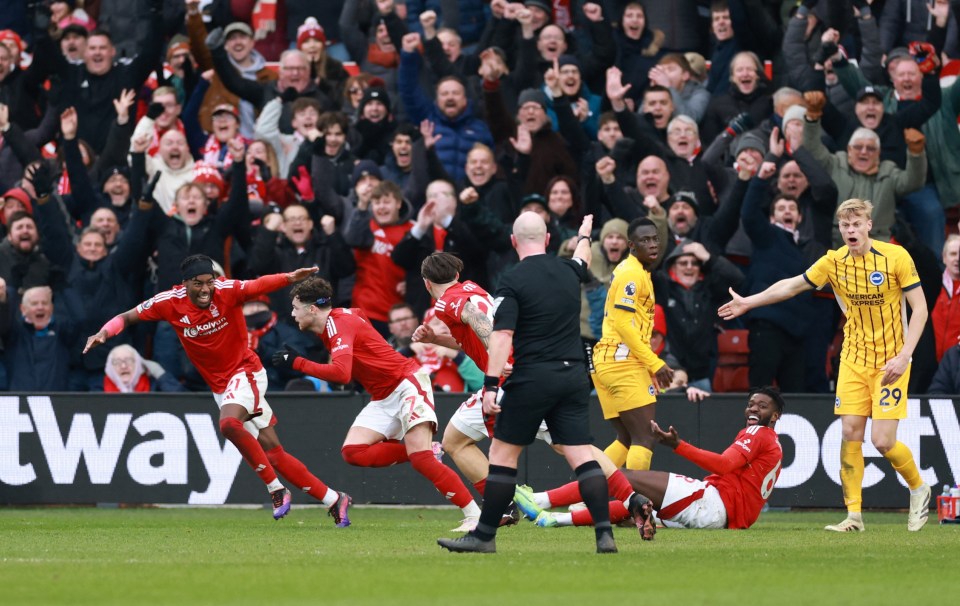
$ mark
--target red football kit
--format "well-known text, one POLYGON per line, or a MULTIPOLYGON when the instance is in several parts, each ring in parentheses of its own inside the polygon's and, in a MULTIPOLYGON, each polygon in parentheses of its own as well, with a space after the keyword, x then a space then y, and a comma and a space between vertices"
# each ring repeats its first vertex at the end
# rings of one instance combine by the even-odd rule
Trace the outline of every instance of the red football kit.
POLYGON ((357 380, 375 400, 384 399, 392 393, 403 379, 417 372, 421 366, 413 359, 407 358, 395 351, 371 325, 363 311, 356 308, 333 308, 328 316, 323 332, 319 335, 330 354, 330 364, 319 364, 301 357, 297 358, 294 364, 296 370, 327 381, 342 384, 357 380))
POLYGON ((394 225, 382 226, 371 219, 370 227, 374 240, 370 249, 355 249, 354 254, 357 266, 355 285, 353 292, 353 303, 367 312, 370 318, 380 321, 387 322, 390 308, 396 303, 402 302, 402 298, 396 290, 397 284, 405 280, 406 272, 392 261, 391 254, 394 248, 415 223, 409 221, 394 225))
POLYGON ((755 425, 744 428, 739 432, 733 444, 721 454, 699 449, 684 441, 680 442, 675 452, 713 474, 703 480, 716 488, 724 504, 727 515, 727 528, 742 529, 750 527, 757 519, 777 480, 781 469, 782 451, 776 432, 770 427, 755 425))
POLYGON ((467 302, 471 303, 483 313, 492 319, 494 305, 492 297, 478 285, 470 281, 465 281, 449 287, 435 303, 434 308, 437 318, 447 325, 453 337, 467 356, 471 358, 480 370, 486 372, 488 359, 487 349, 471 327, 461 321, 461 314, 467 302))
POLYGON ((248 346, 247 329, 241 306, 244 302, 262 294, 266 294, 287 286, 289 282, 284 274, 266 276, 250 281, 230 280, 219 278, 215 280, 211 303, 206 309, 196 306, 187 296, 186 287, 180 286, 160 293, 141 303, 135 309, 141 321, 166 321, 172 325, 189 359, 214 393, 223 393, 232 377, 242 371, 252 373, 263 369, 260 359, 248 346))

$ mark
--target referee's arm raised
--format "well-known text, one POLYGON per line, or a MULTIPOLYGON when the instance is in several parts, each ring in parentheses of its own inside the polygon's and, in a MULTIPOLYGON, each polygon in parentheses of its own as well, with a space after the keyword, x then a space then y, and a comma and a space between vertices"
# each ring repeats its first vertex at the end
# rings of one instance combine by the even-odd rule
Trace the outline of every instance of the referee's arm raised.
POLYGON ((578 238, 576 247, 573 254, 573 259, 579 259, 589 268, 592 260, 591 243, 591 235, 593 227, 593 215, 589 214, 584 216, 582 223, 578 230, 578 238))

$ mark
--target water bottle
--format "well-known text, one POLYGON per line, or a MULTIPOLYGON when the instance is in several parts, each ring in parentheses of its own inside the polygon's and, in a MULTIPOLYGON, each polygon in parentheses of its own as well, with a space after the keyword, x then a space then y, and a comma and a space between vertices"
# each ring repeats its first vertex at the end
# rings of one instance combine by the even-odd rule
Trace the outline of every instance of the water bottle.
POLYGON ((950 496, 950 491, 951 487, 947 484, 944 484, 943 487, 942 495, 940 496, 946 497, 950 496))

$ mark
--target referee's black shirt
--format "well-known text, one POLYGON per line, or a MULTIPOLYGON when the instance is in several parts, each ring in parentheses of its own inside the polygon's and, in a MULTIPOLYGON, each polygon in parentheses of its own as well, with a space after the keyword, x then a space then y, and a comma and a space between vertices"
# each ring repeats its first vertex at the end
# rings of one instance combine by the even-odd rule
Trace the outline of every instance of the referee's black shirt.
POLYGON ((513 330, 514 368, 554 361, 583 361, 584 357, 580 335, 581 283, 589 279, 589 270, 577 260, 566 259, 547 254, 537 254, 525 258, 502 276, 495 294, 496 309, 493 330, 513 330))

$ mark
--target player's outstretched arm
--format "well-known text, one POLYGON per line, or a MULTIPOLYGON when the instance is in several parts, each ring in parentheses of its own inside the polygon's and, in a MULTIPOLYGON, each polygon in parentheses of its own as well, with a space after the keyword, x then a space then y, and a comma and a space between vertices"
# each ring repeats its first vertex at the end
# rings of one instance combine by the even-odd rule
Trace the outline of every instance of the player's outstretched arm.
POLYGON ((85 354, 92 349, 105 343, 108 339, 113 337, 122 332, 127 326, 135 324, 139 321, 139 317, 134 308, 115 316, 110 320, 95 334, 88 337, 86 344, 82 353, 85 354))
POLYGON ((740 316, 752 309, 786 300, 800 293, 814 288, 800 275, 778 281, 763 291, 747 297, 741 297, 731 287, 729 291, 733 300, 718 308, 718 315, 726 321, 740 316))

